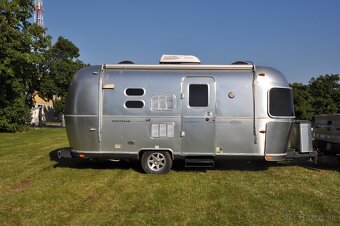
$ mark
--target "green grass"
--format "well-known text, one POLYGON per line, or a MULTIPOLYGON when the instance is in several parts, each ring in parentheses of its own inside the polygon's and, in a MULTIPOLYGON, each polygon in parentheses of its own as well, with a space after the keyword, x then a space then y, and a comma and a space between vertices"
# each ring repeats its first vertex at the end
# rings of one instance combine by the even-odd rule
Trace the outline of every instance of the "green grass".
POLYGON ((340 224, 340 180, 339 163, 335 161, 322 162, 320 168, 314 169, 311 162, 291 162, 275 164, 260 162, 246 162, 236 161, 218 162, 214 169, 185 169, 180 162, 174 165, 174 169, 165 175, 146 175, 141 172, 141 168, 137 162, 124 163, 104 162, 71 162, 57 163, 54 158, 57 149, 68 146, 65 129, 57 128, 36 128, 21 133, 9 134, 0 134, 0 225, 255 225, 269 224, 274 225, 296 224, 303 225, 340 224))

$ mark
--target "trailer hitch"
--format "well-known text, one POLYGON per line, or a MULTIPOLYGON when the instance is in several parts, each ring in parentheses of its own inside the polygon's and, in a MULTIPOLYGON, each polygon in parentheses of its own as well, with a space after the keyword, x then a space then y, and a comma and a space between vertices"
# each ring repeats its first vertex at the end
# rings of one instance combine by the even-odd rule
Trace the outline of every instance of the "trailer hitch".
POLYGON ((71 155, 71 150, 69 149, 60 149, 62 150, 58 150, 57 154, 59 159, 68 159, 73 158, 72 153, 71 155))

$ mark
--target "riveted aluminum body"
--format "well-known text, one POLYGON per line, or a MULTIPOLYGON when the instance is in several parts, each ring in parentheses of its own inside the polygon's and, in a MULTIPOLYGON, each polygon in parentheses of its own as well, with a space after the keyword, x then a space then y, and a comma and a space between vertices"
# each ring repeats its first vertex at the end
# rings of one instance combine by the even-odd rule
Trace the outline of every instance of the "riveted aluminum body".
MULTIPOLYGON (((262 157, 271 156, 270 160, 283 160, 287 152, 287 145, 291 124, 294 120, 294 112, 287 115, 272 115, 270 103, 277 105, 273 99, 276 94, 273 89, 281 89, 291 91, 285 77, 275 69, 250 65, 100 65, 84 68, 76 73, 70 86, 65 115, 68 139, 74 153, 88 153, 94 158, 133 158, 138 159, 140 151, 157 149, 170 151, 173 158, 192 156, 251 156, 262 157)), ((292 100, 287 99, 288 103, 292 105, 292 100)))

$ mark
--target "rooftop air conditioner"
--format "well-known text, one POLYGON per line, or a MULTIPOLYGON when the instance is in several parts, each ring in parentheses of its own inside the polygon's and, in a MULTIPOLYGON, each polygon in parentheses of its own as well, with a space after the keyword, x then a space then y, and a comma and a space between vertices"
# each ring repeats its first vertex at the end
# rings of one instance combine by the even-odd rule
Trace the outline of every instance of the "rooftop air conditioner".
POLYGON ((199 59, 199 58, 196 57, 192 55, 162 55, 161 59, 160 60, 160 64, 199 64, 201 63, 199 59))

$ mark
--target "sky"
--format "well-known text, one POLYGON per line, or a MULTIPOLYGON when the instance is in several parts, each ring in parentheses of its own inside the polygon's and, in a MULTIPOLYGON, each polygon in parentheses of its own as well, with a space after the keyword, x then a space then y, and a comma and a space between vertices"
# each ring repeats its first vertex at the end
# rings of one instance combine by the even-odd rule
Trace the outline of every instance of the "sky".
POLYGON ((158 64, 161 54, 188 54, 197 56, 203 64, 229 64, 238 60, 252 61, 257 65, 274 67, 283 73, 290 83, 297 82, 307 84, 310 79, 319 75, 340 73, 340 0, 208 0, 92 0, 72 1, 68 0, 44 0, 44 24, 47 29, 47 34, 52 35, 54 43, 60 35, 73 42, 80 50, 80 60, 90 64, 117 63, 124 60, 130 60, 139 64, 158 64))

